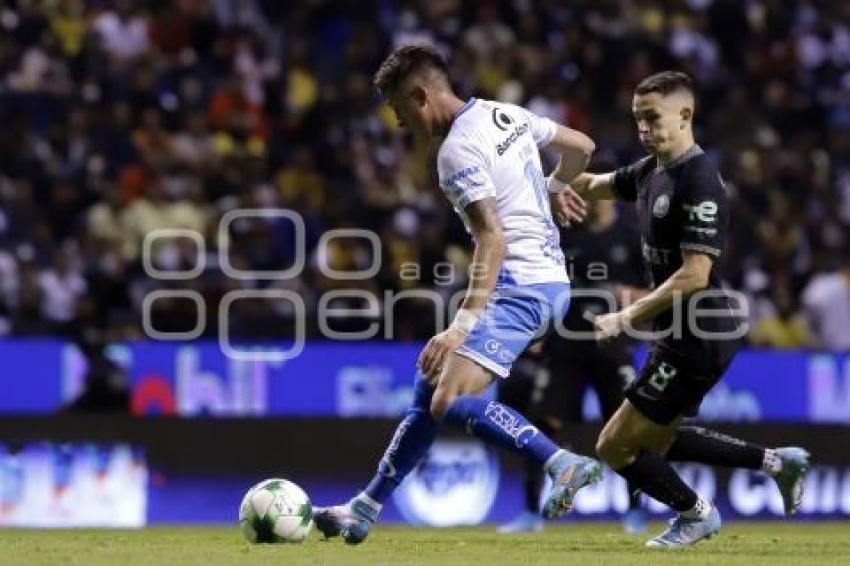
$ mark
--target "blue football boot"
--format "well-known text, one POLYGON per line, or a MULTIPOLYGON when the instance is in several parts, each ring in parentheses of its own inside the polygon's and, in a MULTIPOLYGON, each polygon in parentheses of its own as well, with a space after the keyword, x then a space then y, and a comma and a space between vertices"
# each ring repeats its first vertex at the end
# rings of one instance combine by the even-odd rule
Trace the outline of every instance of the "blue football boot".
POLYGON ((558 518, 571 509, 573 504, 573 499, 577 492, 584 487, 597 483, 602 479, 602 467, 596 460, 561 450, 550 467, 548 472, 552 480, 552 489, 542 509, 542 516, 549 520, 558 518))
POLYGON ((347 544, 358 545, 366 539, 371 528, 377 519, 377 511, 367 503, 355 498, 343 505, 322 508, 316 507, 313 512, 313 519, 318 530, 327 538, 341 536, 347 544))
POLYGON ((713 504, 708 517, 704 519, 684 517, 680 514, 669 522, 668 528, 660 535, 648 541, 645 546, 652 548, 678 548, 692 545, 702 540, 709 539, 718 533, 721 527, 721 516, 713 504))
POLYGON ((782 497, 786 516, 790 516, 796 512, 802 501, 805 476, 810 467, 810 455, 805 449, 798 447, 784 447, 775 449, 776 454, 782 459, 782 467, 781 471, 771 476, 776 483, 782 497))

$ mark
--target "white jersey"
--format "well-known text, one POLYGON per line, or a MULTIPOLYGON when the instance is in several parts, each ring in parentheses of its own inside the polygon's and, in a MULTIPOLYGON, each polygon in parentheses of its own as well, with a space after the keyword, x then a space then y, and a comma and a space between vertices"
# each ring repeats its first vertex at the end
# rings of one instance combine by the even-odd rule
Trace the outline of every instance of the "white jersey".
POLYGON ((555 134, 557 125, 552 121, 538 116, 518 106, 472 98, 457 113, 449 133, 439 149, 438 160, 439 184, 470 232, 470 225, 464 210, 470 203, 489 197, 495 197, 506 243, 506 253, 497 286, 526 285, 550 282, 568 282, 558 228, 553 221, 538 148, 549 143, 555 134))

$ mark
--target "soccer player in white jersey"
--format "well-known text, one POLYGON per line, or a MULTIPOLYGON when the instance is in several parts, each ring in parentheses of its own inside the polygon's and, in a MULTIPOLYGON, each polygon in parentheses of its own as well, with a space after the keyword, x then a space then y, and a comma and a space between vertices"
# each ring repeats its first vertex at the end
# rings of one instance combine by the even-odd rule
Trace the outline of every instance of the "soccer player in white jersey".
POLYGON ((511 408, 479 396, 495 377, 507 377, 513 362, 529 343, 541 337, 563 319, 569 303, 569 284, 552 208, 561 224, 583 219, 584 203, 566 184, 583 171, 596 145, 587 136, 513 105, 474 99, 463 102, 451 89, 446 64, 434 50, 423 46, 403 46, 391 54, 376 73, 375 84, 403 124, 422 140, 441 141, 437 162, 440 186, 470 232, 475 243, 469 288, 452 325, 432 338, 419 356, 413 403, 397 429, 369 486, 346 504, 315 510, 316 527, 328 537, 340 535, 351 545, 363 542, 388 496, 428 451, 440 422, 463 427, 482 440, 522 453, 540 464, 553 481, 553 489, 541 512, 545 518, 554 519, 570 509, 576 491, 602 478, 599 462, 563 450, 511 408), (538 147, 544 146, 561 155, 558 166, 547 182, 543 175, 538 147))

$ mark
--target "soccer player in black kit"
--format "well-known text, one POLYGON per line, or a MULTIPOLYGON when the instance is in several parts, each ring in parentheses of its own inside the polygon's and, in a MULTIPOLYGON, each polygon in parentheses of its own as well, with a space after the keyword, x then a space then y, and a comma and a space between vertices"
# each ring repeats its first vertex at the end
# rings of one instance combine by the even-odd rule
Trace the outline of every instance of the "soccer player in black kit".
MULTIPOLYGON (((598 343, 608 343, 641 323, 650 322, 663 336, 653 343, 647 362, 625 393, 626 399, 602 430, 595 449, 602 459, 633 486, 677 511, 677 517, 663 533, 647 542, 647 546, 668 548, 689 545, 717 534, 722 524, 717 509, 685 484, 668 461, 693 461, 722 466, 761 469, 776 480, 788 513, 793 513, 801 502, 803 479, 809 465, 809 453, 798 447, 766 449, 704 429, 680 426, 681 418, 695 415, 704 396, 725 372, 737 350, 743 331, 732 298, 722 289, 717 260, 721 256, 730 213, 727 193, 717 167, 694 140, 692 126, 695 105, 692 81, 685 73, 667 71, 645 78, 635 89, 632 106, 640 140, 650 156, 605 175, 583 174, 570 184, 586 200, 618 198, 636 204, 643 259, 651 275, 652 292, 619 311, 597 316, 594 322, 598 343)), ((564 182, 551 176, 550 185, 564 182)))

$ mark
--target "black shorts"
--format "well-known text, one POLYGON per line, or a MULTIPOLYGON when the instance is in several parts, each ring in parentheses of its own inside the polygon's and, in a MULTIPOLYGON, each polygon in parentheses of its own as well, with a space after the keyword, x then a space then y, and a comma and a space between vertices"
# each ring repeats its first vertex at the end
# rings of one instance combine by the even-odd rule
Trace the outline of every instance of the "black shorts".
POLYGON ((580 423, 583 419, 582 405, 586 389, 590 386, 597 394, 603 419, 607 420, 622 404, 625 386, 635 378, 633 350, 630 344, 618 342, 600 349, 595 343, 567 342, 559 341, 551 347, 549 365, 549 377, 535 392, 537 403, 534 413, 553 417, 568 423, 580 423))
POLYGON ((720 379, 731 361, 731 357, 718 367, 707 369, 696 364, 670 350, 656 344, 652 349, 646 362, 636 379, 626 389, 625 396, 641 413, 655 423, 661 425, 667 425, 680 416, 688 417, 696 416, 703 399, 709 391, 720 379))

